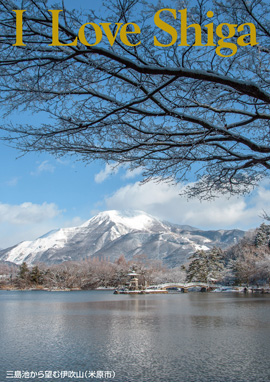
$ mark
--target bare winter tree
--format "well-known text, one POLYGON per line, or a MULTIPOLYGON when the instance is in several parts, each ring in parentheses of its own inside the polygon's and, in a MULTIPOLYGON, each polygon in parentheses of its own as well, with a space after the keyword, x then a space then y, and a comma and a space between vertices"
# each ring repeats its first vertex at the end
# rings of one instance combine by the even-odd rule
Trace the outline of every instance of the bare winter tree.
POLYGON ((261 178, 268 176, 270 167, 270 73, 269 69, 270 49, 270 3, 266 0, 222 0, 172 1, 165 5, 160 1, 126 0, 114 0, 106 2, 98 15, 92 11, 82 12, 66 10, 63 3, 52 7, 47 0, 0 0, 0 27, 1 49, 0 78, 1 104, 8 112, 27 110, 46 113, 52 118, 50 123, 41 123, 37 126, 26 124, 1 126, 5 133, 23 152, 44 151, 57 155, 78 154, 85 162, 100 159, 118 164, 129 164, 131 168, 142 167, 145 180, 152 178, 177 181, 198 180, 185 190, 192 196, 210 197, 217 192, 231 193, 248 192, 261 178), (197 24, 201 27, 196 36, 194 27, 187 29, 187 43, 179 46, 181 39, 180 29, 183 13, 177 11, 187 8, 187 25, 197 24), (16 39, 16 18, 18 9, 26 10, 23 14, 23 45, 14 46, 16 39), (58 9, 59 25, 57 30, 60 46, 52 46, 52 13, 48 9, 58 9), (178 33, 178 39, 173 41, 175 33, 169 33, 154 25, 155 15, 162 9, 158 17, 178 33), (221 23, 228 23, 221 28, 230 45, 220 47, 221 39, 215 32, 221 23), (238 25, 252 23, 256 28, 256 43, 251 45, 251 35, 248 25, 238 29, 238 25), (90 23, 84 29, 84 38, 75 40, 83 23, 90 23), (133 22, 140 27, 140 34, 132 24, 126 26, 121 39, 121 31, 125 24, 133 22), (213 23, 213 41, 209 43, 211 39, 209 23, 213 23), (99 29, 104 35, 99 42, 99 29), (202 46, 196 46, 200 37, 202 46), (216 53, 219 48, 224 57, 216 53))
POLYGON ((265 213, 264 209, 260 216, 261 218, 267 221, 270 221, 270 216, 266 211, 265 213))
POLYGON ((263 224, 254 231, 249 232, 240 242, 227 250, 225 257, 228 260, 227 269, 232 271, 232 275, 235 279, 235 282, 239 284, 264 284, 269 283, 270 275, 270 245, 269 247, 270 230, 268 225, 263 224))

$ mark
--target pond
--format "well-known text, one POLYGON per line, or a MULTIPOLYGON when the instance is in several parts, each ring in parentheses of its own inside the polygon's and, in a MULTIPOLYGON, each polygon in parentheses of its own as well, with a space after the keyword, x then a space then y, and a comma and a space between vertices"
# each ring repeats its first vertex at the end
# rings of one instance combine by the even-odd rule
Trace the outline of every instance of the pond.
POLYGON ((62 382, 93 381, 138 382, 266 382, 270 380, 270 296, 232 293, 195 293, 159 295, 113 295, 112 291, 85 291, 63 292, 29 291, 0 291, 0 327, 1 349, 0 362, 1 366, 0 381, 62 382))

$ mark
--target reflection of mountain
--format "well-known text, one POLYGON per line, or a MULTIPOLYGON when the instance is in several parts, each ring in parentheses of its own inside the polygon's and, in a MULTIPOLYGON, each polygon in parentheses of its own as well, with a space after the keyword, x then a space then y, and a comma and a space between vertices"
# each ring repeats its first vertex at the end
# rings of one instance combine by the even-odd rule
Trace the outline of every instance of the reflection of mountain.
POLYGON ((21 264, 24 260, 29 264, 41 262, 49 264, 58 263, 69 260, 80 260, 91 256, 109 258, 112 262, 122 254, 129 260, 134 256, 143 254, 152 259, 159 259, 169 266, 175 266, 184 263, 190 254, 199 249, 207 249, 217 245, 224 248, 236 242, 243 236, 244 232, 239 230, 232 230, 204 231, 188 226, 183 226, 161 221, 141 211, 109 211, 100 213, 79 227, 65 228, 50 232, 33 241, 25 241, 13 247, 0 251, 0 260, 21 264))

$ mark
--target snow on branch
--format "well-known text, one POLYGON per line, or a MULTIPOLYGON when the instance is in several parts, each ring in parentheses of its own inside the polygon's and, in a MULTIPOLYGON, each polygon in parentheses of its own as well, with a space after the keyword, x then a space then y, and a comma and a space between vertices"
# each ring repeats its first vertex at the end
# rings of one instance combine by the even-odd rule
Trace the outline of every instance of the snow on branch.
POLYGON ((209 198, 221 192, 230 194, 248 192, 264 177, 269 176, 270 164, 270 85, 269 54, 270 44, 269 5, 262 1, 230 0, 226 2, 197 1, 192 9, 163 12, 164 4, 138 0, 112 1, 101 9, 99 13, 67 10, 60 4, 57 12, 49 11, 47 0, 8 1, 0 0, 0 105, 6 113, 28 110, 47 113, 51 120, 35 126, 26 123, 16 125, 8 124, 0 126, 8 140, 23 152, 45 151, 58 155, 76 155, 86 162, 98 159, 108 162, 129 163, 132 168, 144 167, 144 180, 155 178, 176 181, 194 181, 193 186, 185 188, 189 196, 209 198), (223 41, 233 45, 220 45, 221 38, 216 33, 209 37, 209 22, 218 33, 217 26, 222 25, 223 41), (157 15, 172 28, 171 33, 158 27, 157 15), (198 25, 186 29, 186 45, 183 41, 184 16, 188 25, 198 25), (230 25, 241 25, 230 38, 230 25), (253 38, 251 24, 256 28, 256 44, 250 43, 253 38), (21 16, 22 35, 18 35, 17 23, 21 16), (53 33, 53 22, 57 27, 53 33))

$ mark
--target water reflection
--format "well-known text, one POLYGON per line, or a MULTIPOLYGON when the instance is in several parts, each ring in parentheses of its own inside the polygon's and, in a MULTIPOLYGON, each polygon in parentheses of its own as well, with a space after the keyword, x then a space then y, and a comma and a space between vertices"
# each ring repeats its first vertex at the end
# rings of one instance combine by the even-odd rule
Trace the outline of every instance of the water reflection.
MULTIPOLYGON (((116 374, 114 381, 119 382, 263 382, 269 381, 270 327, 268 318, 270 311, 270 298, 266 296, 254 297, 255 296, 204 294, 154 295, 131 296, 127 295, 113 295, 109 292, 80 292, 72 293, 16 292, 0 292, 0 331, 2 347, 0 363, 13 370, 114 370, 116 374)), ((5 380, 5 368, 0 373, 0 381, 5 380)))

